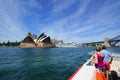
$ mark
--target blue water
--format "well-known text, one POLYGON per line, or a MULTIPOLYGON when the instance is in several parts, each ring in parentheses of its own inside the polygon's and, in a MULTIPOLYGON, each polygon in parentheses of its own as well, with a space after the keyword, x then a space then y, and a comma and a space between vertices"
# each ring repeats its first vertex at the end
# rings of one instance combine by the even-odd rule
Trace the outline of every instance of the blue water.
MULTIPOLYGON (((75 71, 93 54, 94 50, 94 48, 87 48, 79 47, 77 48, 41 48, 43 49, 35 48, 24 49, 22 48, 0 48, 0 80, 67 80, 73 73, 75 71)), ((118 48, 109 48, 108 50, 117 55, 119 55, 120 53, 120 47, 118 48)))

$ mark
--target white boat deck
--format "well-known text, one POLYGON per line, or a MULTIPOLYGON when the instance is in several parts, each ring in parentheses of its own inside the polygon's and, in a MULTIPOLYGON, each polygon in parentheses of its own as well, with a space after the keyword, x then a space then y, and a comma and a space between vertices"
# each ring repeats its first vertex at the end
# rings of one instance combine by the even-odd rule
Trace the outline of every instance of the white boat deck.
MULTIPOLYGON (((94 64, 91 63, 89 59, 87 62, 83 64, 81 68, 80 68, 75 72, 76 73, 72 75, 68 80, 96 80, 96 74, 95 76, 96 72, 96 69, 94 65, 94 64), (89 64, 90 63, 92 64, 89 64)), ((92 59, 92 58, 93 57, 89 58, 92 59)))
MULTIPOLYGON (((94 66, 92 65, 86 65, 90 62, 88 61, 85 63, 84 64, 81 69, 77 70, 77 72, 72 76, 67 80, 96 80, 95 72, 96 70, 94 66)), ((111 69, 109 70, 113 71, 113 70, 117 72, 117 75, 120 79, 120 58, 119 60, 117 59, 113 59, 113 61, 111 65, 111 69)), ((92 58, 93 57, 89 58, 92 59, 92 58)), ((119 78, 118 80, 120 80, 119 78)))

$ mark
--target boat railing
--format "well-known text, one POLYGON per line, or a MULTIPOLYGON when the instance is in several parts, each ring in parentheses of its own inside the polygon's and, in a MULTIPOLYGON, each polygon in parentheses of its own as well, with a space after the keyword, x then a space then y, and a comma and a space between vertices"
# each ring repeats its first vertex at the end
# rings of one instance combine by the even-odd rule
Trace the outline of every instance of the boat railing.
POLYGON ((94 58, 93 57, 92 55, 87 61, 87 62, 82 65, 85 66, 93 66, 96 65, 92 62, 90 61, 94 58))

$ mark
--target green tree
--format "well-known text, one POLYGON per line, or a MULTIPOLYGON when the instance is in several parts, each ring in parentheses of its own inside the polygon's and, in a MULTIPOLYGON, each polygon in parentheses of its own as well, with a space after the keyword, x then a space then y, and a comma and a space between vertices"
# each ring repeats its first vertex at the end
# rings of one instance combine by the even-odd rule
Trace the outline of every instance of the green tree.
POLYGON ((4 41, 2 45, 5 46, 6 43, 4 41))
POLYGON ((10 46, 10 43, 8 39, 8 43, 7 41, 6 46, 10 46))

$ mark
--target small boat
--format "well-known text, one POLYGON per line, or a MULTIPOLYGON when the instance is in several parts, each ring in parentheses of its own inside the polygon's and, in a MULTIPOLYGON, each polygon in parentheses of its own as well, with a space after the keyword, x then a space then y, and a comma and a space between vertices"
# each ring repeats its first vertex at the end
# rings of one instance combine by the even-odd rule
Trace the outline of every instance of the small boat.
MULTIPOLYGON (((78 68, 78 70, 77 70, 69 77, 68 80, 107 80, 106 77, 103 75, 103 73, 102 73, 103 72, 95 68, 95 67, 93 63, 89 61, 86 62, 83 65, 78 68)), ((110 75, 110 80, 120 80, 118 79, 120 76, 117 75, 117 74, 112 74, 110 75), (114 77, 116 77, 114 78, 114 77), (116 79, 115 79, 116 78, 116 79)), ((113 72, 113 70, 111 70, 111 73, 113 72)), ((90 59, 92 59, 92 57, 90 59)))

